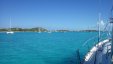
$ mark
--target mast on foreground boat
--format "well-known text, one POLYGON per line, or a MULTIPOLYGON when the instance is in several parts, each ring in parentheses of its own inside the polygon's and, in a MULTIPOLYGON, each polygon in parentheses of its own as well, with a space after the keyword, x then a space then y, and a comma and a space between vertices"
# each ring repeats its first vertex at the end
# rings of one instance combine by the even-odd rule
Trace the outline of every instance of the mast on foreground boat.
MULTIPOLYGON (((111 47, 112 57, 113 55, 113 15, 112 17, 113 13, 112 15, 113 11, 113 7, 112 5, 111 13, 110 22, 112 25, 112 34, 111 32, 112 36, 111 40, 112 38, 111 42, 112 41, 111 45, 112 43, 111 47)), ((113 57, 112 58, 113 60, 113 57)))
MULTIPOLYGON (((83 64, 112 64, 113 60, 113 7, 112 5, 111 13, 110 22, 107 22, 110 24, 111 22, 112 26, 112 28, 111 35, 112 33, 111 39, 107 38, 106 40, 102 41, 97 44, 95 45, 97 46, 93 46, 91 50, 90 49, 90 53, 89 51, 85 57, 85 60, 83 64), (96 58, 96 62, 95 60, 96 58), (97 53, 97 54, 96 55, 96 53, 97 53)), ((105 29, 107 27, 106 25, 105 29)), ((108 25, 109 24, 107 24, 107 25, 108 25)))

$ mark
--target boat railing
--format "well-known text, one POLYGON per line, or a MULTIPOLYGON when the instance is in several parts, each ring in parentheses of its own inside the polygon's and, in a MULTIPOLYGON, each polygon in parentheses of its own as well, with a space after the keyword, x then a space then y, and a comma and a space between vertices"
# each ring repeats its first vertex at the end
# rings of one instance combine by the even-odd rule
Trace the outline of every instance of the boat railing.
POLYGON ((88 60, 94 53, 95 55, 97 50, 101 50, 100 46, 101 47, 103 47, 103 46, 106 42, 111 41, 111 36, 107 34, 111 32, 106 30, 108 29, 107 28, 108 24, 107 24, 104 29, 104 31, 101 31, 102 35, 101 33, 100 38, 98 42, 98 35, 95 36, 90 38, 83 43, 85 44, 81 45, 83 46, 78 49, 79 51, 77 51, 77 54, 78 55, 80 55, 76 57, 80 57, 76 59, 79 60, 77 61, 81 61, 75 64, 82 64, 86 61, 88 61, 88 60), (95 42, 91 44, 90 42, 95 42), (82 52, 84 51, 87 53, 82 52), (90 43, 90 47, 89 45, 90 43), (86 48, 87 46, 87 50, 86 48), (79 52, 79 54, 78 53, 79 52))

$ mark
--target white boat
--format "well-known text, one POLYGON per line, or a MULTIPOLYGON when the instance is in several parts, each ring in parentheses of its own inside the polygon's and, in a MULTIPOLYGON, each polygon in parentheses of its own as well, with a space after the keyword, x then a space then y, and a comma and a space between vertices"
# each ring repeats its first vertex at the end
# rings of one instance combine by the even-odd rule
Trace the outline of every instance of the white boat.
POLYGON ((85 57, 84 62, 83 64, 111 64, 111 58, 112 60, 111 55, 112 55, 111 52, 111 40, 110 39, 106 39, 106 40, 100 42, 91 48, 91 50, 87 53, 85 57))
POLYGON ((8 31, 5 33, 10 34, 14 34, 14 33, 11 29, 11 17, 10 20, 10 27, 8 31))
POLYGON ((9 31, 5 33, 9 34, 13 34, 15 32, 11 31, 9 31))
MULTIPOLYGON (((100 42, 100 41, 101 40, 97 40, 99 41, 99 43, 98 43, 90 49, 90 50, 85 56, 83 64, 113 64, 113 20, 112 13, 110 19, 107 25, 111 24, 110 25, 112 24, 112 32, 110 31, 112 35, 104 40, 100 42)), ((111 13, 113 11, 113 7, 111 10, 111 13)), ((100 31, 99 33, 99 37, 97 38, 100 38, 100 31)), ((107 27, 106 25, 105 29, 107 27)), ((99 27, 99 29, 100 29, 100 28, 99 27)), ((102 36, 102 38, 103 38, 103 37, 102 36)))
POLYGON ((38 33, 41 33, 40 27, 38 30, 38 33))

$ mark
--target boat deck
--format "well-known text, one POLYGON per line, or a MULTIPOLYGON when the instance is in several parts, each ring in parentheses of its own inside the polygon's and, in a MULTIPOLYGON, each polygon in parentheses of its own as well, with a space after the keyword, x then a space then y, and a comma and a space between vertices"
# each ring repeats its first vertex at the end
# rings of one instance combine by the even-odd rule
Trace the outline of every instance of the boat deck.
POLYGON ((111 62, 112 60, 112 64, 113 64, 113 55, 112 58, 111 62))
POLYGON ((107 41, 105 42, 101 42, 92 48, 88 54, 87 54, 84 64, 111 64, 111 42, 107 41), (93 51, 92 52, 92 50, 93 50, 93 51), (89 56, 89 57, 88 58, 88 56, 89 56))

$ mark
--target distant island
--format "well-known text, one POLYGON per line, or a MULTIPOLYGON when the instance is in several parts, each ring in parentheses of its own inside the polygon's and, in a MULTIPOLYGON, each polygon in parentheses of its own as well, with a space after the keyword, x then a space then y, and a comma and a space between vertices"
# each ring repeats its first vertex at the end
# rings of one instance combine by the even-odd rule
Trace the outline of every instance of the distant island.
MULTIPOLYGON (((54 32, 97 32, 99 30, 63 30, 65 29, 57 30, 50 30, 40 27, 36 27, 34 28, 11 28, 12 31, 17 32, 40 32, 38 31, 43 32, 51 32, 49 31, 54 32)), ((5 32, 9 30, 8 28, 0 28, 0 32, 5 32)))

